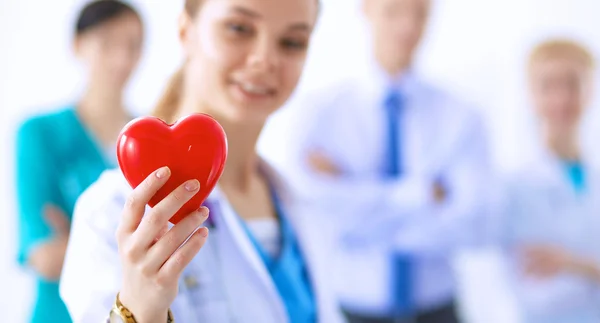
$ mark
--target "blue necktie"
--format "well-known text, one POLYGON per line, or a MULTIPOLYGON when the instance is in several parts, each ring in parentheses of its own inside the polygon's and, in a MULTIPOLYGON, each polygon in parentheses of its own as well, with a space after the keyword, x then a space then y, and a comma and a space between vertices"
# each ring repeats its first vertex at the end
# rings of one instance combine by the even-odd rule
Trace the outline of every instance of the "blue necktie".
MULTIPOLYGON (((401 141, 401 131, 400 126, 403 114, 404 99, 401 94, 396 90, 392 90, 387 95, 384 102, 387 120, 387 159, 385 175, 389 178, 396 178, 400 176, 402 172, 401 141)), ((412 275, 410 256, 404 253, 393 253, 391 261, 392 279, 391 283, 393 302, 393 314, 398 316, 410 314, 412 308, 412 296, 411 285, 412 275)))
POLYGON ((400 135, 399 127, 401 115, 401 111, 403 103, 403 99, 401 95, 398 91, 392 90, 387 95, 384 102, 386 112, 387 130, 387 152, 386 159, 385 176, 389 178, 396 178, 401 174, 400 135))

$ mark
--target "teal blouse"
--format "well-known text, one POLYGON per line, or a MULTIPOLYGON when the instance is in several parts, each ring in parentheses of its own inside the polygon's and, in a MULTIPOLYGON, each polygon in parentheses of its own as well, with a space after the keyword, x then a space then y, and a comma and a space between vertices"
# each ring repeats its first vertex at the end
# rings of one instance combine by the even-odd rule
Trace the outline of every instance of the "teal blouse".
MULTIPOLYGON (((22 265, 26 264, 29 254, 34 247, 50 238, 53 233, 43 217, 42 211, 45 205, 51 204, 59 208, 70 218, 77 198, 88 186, 94 182, 105 169, 114 166, 78 118, 73 106, 57 112, 32 118, 23 123, 17 132, 16 153, 16 180, 19 227, 18 260, 22 265)), ((64 323, 71 322, 68 312, 59 295, 58 281, 47 281, 40 277, 36 277, 37 293, 34 308, 30 322, 35 323, 64 323)))

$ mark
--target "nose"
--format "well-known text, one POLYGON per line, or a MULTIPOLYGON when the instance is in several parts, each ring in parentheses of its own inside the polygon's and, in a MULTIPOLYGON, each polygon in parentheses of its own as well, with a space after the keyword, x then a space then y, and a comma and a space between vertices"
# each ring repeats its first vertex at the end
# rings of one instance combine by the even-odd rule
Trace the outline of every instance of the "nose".
POLYGON ((262 38, 257 38, 255 44, 252 49, 248 57, 248 65, 254 69, 259 71, 266 72, 270 72, 274 70, 279 66, 280 60, 279 53, 276 44, 267 37, 260 37, 262 38))
POLYGON ((133 50, 126 46, 122 46, 115 51, 114 56, 115 61, 120 68, 126 68, 130 67, 135 60, 135 56, 136 56, 133 50))
POLYGON ((553 98, 555 103, 558 105, 562 106, 571 104, 577 97, 577 93, 573 93, 576 92, 566 86, 560 86, 555 89, 555 90, 552 97, 553 98))

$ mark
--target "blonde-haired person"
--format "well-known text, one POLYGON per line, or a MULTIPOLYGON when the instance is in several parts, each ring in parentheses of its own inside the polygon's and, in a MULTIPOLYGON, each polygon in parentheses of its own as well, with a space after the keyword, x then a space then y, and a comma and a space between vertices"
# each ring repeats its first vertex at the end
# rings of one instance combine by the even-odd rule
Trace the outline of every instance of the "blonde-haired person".
POLYGON ((132 191, 118 170, 106 172, 79 200, 76 208, 61 287, 61 294, 75 322, 104 322, 110 314, 110 322, 166 323, 173 317, 178 322, 245 322, 252 323, 319 322, 337 322, 341 319, 333 296, 327 287, 327 234, 318 234, 316 216, 286 194, 284 182, 256 155, 255 145, 266 119, 284 103, 295 88, 303 70, 308 47, 318 14, 318 0, 187 0, 179 21, 179 35, 186 57, 184 66, 173 79, 155 113, 169 122, 190 113, 208 113, 218 120, 227 133, 229 153, 223 176, 206 202, 210 209, 203 207, 169 229, 167 220, 200 189, 198 181, 190 178, 152 209, 146 207, 148 200, 171 175, 167 168, 160 168, 132 191), (130 321, 126 316, 130 311, 135 319, 130 321))
POLYGON ((525 322, 551 323, 556 322, 600 322, 600 248, 600 176, 589 163, 579 144, 580 125, 592 95, 594 60, 589 51, 578 43, 564 39, 552 39, 536 46, 530 56, 528 71, 531 97, 540 132, 539 137, 543 148, 535 160, 528 163, 510 179, 507 188, 507 202, 502 225, 504 243, 508 246, 512 260, 515 289, 525 322))

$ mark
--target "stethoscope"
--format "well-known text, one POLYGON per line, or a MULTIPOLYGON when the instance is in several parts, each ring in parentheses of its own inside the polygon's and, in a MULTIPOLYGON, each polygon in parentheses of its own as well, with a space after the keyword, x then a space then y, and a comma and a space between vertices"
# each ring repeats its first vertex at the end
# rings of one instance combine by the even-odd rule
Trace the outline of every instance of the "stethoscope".
POLYGON ((205 221, 204 226, 208 228, 209 230, 211 229, 215 229, 216 227, 216 223, 214 219, 215 217, 219 217, 220 215, 220 211, 221 211, 219 203, 215 201, 210 201, 206 200, 206 201, 202 203, 202 206, 207 207, 209 210, 209 214, 210 214, 207 220, 205 221))

